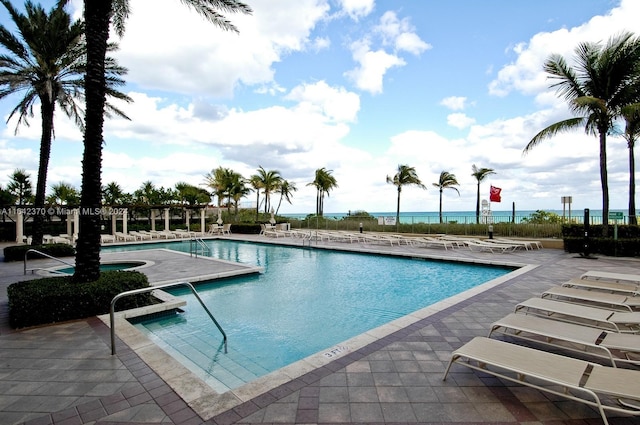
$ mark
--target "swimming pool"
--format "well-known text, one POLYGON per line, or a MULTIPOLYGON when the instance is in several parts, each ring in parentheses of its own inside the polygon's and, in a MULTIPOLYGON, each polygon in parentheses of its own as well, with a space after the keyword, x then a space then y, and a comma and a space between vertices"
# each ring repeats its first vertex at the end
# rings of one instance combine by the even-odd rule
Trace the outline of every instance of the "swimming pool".
MULTIPOLYGON (((228 335, 228 354, 224 353, 221 335, 188 290, 171 290, 173 294, 188 299, 182 314, 137 322, 136 326, 144 332, 157 344, 178 359, 219 393, 228 391, 310 355, 335 346, 348 339, 480 284, 506 274, 514 269, 415 259, 229 241, 208 241, 213 257, 264 267, 264 274, 199 284, 196 290, 228 335)), ((186 242, 166 243, 167 248, 182 250, 186 242)))

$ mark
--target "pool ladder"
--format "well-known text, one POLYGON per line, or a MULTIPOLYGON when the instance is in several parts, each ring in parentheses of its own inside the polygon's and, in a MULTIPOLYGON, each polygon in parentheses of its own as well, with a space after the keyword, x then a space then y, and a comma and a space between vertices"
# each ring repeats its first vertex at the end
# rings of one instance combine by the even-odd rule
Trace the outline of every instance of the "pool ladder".
POLYGON ((202 238, 194 236, 190 240, 190 255, 197 257, 201 251, 201 255, 205 255, 209 253, 209 248, 202 238))
MULTIPOLYGON (((28 249, 24 255, 24 275, 26 275, 28 270, 32 273, 37 270, 42 270, 42 268, 27 269, 27 264, 28 254, 33 252, 45 257, 59 262, 71 267, 74 267, 74 264, 70 263, 58 258, 52 256, 43 252, 39 251, 35 249, 28 249)), ((67 275, 64 273, 58 273, 62 275, 67 275)))
POLYGON ((111 347, 111 354, 116 355, 115 338, 115 305, 118 300, 123 297, 145 293, 154 291, 154 290, 178 286, 187 286, 204 309, 212 321, 221 333, 223 337, 224 349, 225 355, 227 352, 227 336, 225 332, 201 299, 194 287, 190 282, 174 282, 176 283, 171 283, 136 289, 117 294, 112 300, 110 306, 111 347))

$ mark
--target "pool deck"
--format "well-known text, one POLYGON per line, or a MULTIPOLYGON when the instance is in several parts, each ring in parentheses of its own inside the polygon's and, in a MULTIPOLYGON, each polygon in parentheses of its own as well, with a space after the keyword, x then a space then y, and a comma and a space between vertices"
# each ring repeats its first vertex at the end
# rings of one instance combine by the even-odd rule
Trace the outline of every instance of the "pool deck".
MULTIPOLYGON (((498 279, 362 335, 234 391, 218 394, 118 317, 116 355, 111 356, 109 318, 95 318, 15 331, 8 326, 7 285, 39 276, 23 274, 23 263, 0 263, 0 424, 99 424, 103 425, 146 424, 178 425, 252 423, 310 424, 373 423, 543 424, 601 424, 599 413, 589 407, 455 366, 446 382, 441 378, 452 351, 475 336, 487 334, 490 324, 512 311, 515 304, 588 270, 596 270, 638 274, 639 259, 603 257, 587 259, 555 249, 493 253, 454 249, 319 242, 313 246, 419 257, 524 266, 504 279, 498 279)), ((135 257, 154 263, 140 269, 155 284, 187 280, 191 281, 251 272, 246 266, 158 250, 103 254, 103 261, 135 257)), ((223 238, 301 245, 298 239, 232 234, 223 238)), ((611 424, 638 424, 638 418, 608 416, 611 424)), ((28 267, 50 267, 56 264, 48 260, 32 260, 28 267)))

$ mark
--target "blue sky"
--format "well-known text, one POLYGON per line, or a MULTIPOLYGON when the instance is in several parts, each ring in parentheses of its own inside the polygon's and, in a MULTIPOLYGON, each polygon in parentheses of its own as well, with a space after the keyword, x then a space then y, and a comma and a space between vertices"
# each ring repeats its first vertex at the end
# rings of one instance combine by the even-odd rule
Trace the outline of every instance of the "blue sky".
MULTIPOLYGON (((280 171, 282 176, 297 186, 292 205, 282 204, 282 213, 309 213, 315 210, 315 190, 308 185, 318 167, 331 169, 339 185, 325 202, 325 212, 341 212, 349 210, 395 211, 396 188, 384 181, 401 164, 415 167, 427 190, 409 187, 403 189, 401 211, 438 211, 438 190, 431 185, 443 170, 456 174, 461 195, 445 190, 444 210, 466 211, 475 209, 476 183, 470 172, 473 164, 496 170, 481 186, 482 198, 488 198, 490 184, 502 188, 502 204, 492 204, 493 210, 510 210, 513 201, 517 210, 561 209, 560 196, 573 196, 573 209, 601 209, 597 140, 580 132, 558 136, 523 157, 522 149, 539 130, 571 115, 542 72, 542 63, 552 52, 571 57, 578 42, 603 41, 625 30, 640 34, 640 2, 633 0, 541 0, 534 2, 499 0, 247 0, 254 10, 253 16, 229 16, 240 30, 240 35, 224 32, 208 24, 177 0, 130 1, 131 15, 117 57, 129 70, 126 90, 136 102, 123 107, 133 121, 107 120, 105 127, 103 183, 115 181, 131 193, 147 180, 168 188, 181 181, 201 185, 204 174, 219 166, 231 168, 249 178, 259 166, 280 171)), ((0 101, 0 185, 5 185, 14 169, 24 168, 36 178, 40 124, 37 118, 14 135, 15 123, 3 124, 17 97, 0 101)), ((80 133, 62 114, 58 114, 48 184, 64 182, 80 187, 82 145, 80 133)), ((627 206, 628 168, 626 145, 621 137, 611 137, 608 148, 611 207, 623 209, 627 206)), ((76 14, 81 10, 81 0, 70 4, 76 14)), ((0 21, 9 27, 5 10, 1 10, 0 21)))

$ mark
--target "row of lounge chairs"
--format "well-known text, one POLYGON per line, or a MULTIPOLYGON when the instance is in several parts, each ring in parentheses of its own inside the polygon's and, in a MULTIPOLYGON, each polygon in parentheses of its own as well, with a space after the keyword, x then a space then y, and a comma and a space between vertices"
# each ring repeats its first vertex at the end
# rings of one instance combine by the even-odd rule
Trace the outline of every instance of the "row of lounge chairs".
POLYGON ((113 234, 101 234, 101 243, 106 244, 104 243, 143 241, 147 240, 148 241, 155 239, 175 239, 190 238, 196 236, 197 232, 191 232, 186 230, 178 229, 174 231, 130 231, 126 233, 122 232, 116 232, 113 234))
POLYGON ((453 352, 443 378, 447 378, 453 364, 463 365, 503 379, 586 404, 597 409, 604 423, 608 425, 607 412, 627 415, 640 416, 640 318, 640 304, 634 297, 640 289, 640 275, 609 273, 591 271, 516 305, 514 312, 493 323, 487 337, 477 337, 453 352), (503 336, 502 340, 492 339, 495 335, 503 336), (504 335, 516 341, 505 341, 504 335))
POLYGON ((531 241, 502 238, 483 240, 446 235, 434 236, 412 236, 388 233, 362 233, 342 231, 305 230, 298 229, 294 230, 288 230, 282 225, 269 226, 262 224, 260 234, 269 237, 287 237, 302 238, 317 241, 354 243, 373 244, 381 244, 393 246, 406 245, 420 247, 428 247, 450 249, 465 247, 473 251, 498 252, 502 253, 515 251, 521 249, 527 250, 542 249, 542 244, 538 241, 531 241))

